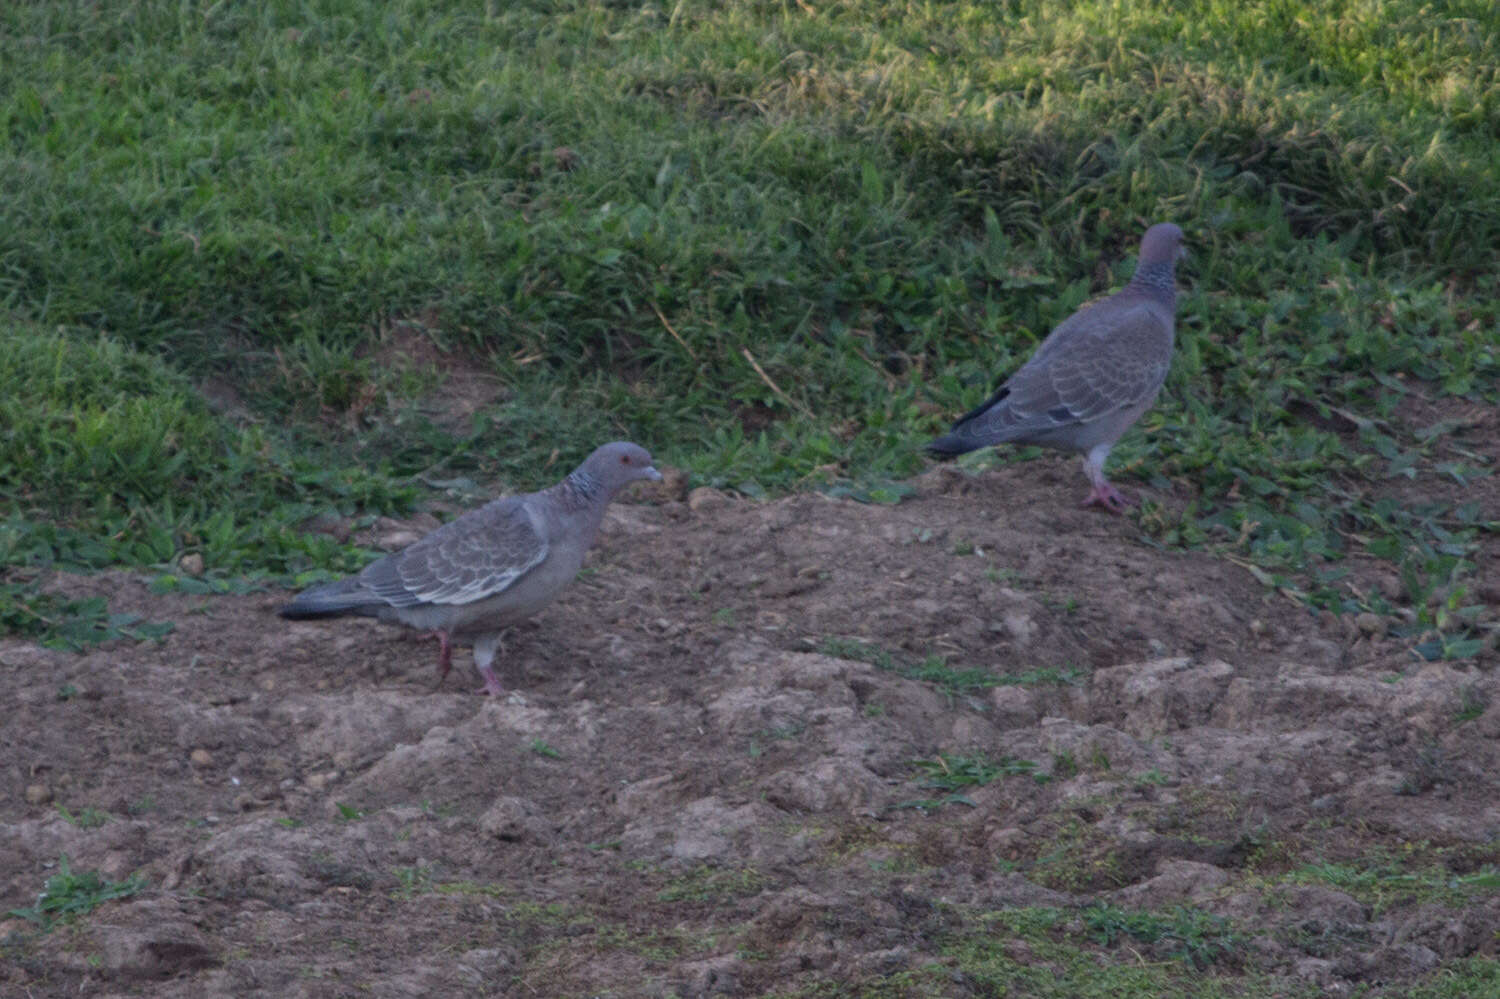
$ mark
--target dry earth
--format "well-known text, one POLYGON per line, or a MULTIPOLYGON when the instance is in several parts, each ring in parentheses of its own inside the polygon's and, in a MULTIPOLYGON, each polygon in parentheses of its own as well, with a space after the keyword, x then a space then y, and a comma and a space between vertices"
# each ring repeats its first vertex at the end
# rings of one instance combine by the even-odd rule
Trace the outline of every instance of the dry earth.
POLYGON ((1395 994, 1448 961, 1500 953, 1500 890, 1449 902, 1397 895, 1380 904, 1291 873, 1308 865, 1419 850, 1461 876, 1500 861, 1500 686, 1489 660, 1422 664, 1400 642, 1307 610, 1223 559, 1151 549, 1131 521, 1072 508, 1082 484, 1073 462, 1047 460, 974 474, 943 467, 916 481, 920 494, 894 507, 805 495, 757 504, 699 490, 687 501, 616 503, 584 574, 551 609, 512 633, 502 675, 521 698, 476 698, 466 654, 445 688, 433 691, 435 648, 399 630, 359 620, 289 624, 272 615, 283 593, 217 597, 153 596, 139 575, 58 576, 54 585, 177 625, 163 643, 120 643, 83 655, 0 641, 0 912, 32 904, 62 855, 115 881, 142 871, 147 888, 43 936, 20 918, 1 923, 0 992, 7 996, 573 996, 827 994, 1003 994, 962 971, 953 944, 985 931, 1019 967, 1041 960, 987 919, 1026 906, 1063 912, 1052 934, 1110 961, 1128 959, 1092 939, 1070 915, 1095 902, 1162 913, 1180 905, 1229 919, 1239 939, 1221 974, 1254 974, 1279 994, 1395 994), (908 665, 939 654, 951 669, 982 669, 1014 681, 960 692, 851 658, 851 642, 854 638, 908 665), (923 786, 940 752, 1036 766, 960 792, 923 786), (110 817, 91 829, 76 821, 90 807, 110 817))

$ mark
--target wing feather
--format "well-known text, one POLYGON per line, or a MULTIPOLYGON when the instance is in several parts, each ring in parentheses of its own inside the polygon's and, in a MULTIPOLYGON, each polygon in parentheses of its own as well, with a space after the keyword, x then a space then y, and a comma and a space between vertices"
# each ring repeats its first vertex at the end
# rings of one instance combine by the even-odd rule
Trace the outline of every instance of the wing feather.
POLYGON ((490 503, 439 528, 405 549, 367 567, 358 577, 360 584, 379 600, 393 607, 410 607, 424 604, 461 605, 487 599, 502 593, 547 558, 549 547, 523 497, 510 497, 490 503))
POLYGON ((1092 423, 1118 410, 1129 409, 1148 401, 1159 389, 1171 360, 1172 332, 1170 322, 1149 302, 1107 302, 1075 314, 1056 328, 1028 362, 1006 382, 990 407, 960 422, 967 436, 998 441, 1023 441, 1033 436, 1053 434, 1067 427, 1092 423))

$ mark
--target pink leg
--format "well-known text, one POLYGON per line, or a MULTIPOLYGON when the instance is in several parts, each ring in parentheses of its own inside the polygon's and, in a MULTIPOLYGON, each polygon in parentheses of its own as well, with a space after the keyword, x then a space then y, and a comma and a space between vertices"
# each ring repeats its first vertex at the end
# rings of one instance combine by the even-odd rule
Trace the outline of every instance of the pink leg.
POLYGON ((501 646, 501 633, 494 633, 480 638, 475 642, 474 649, 475 664, 484 679, 484 686, 474 693, 499 697, 506 695, 506 691, 499 681, 492 665, 494 659, 501 646))
POLYGON ((448 633, 441 630, 436 630, 428 633, 425 637, 437 637, 440 643, 438 667, 439 667, 439 677, 433 689, 440 688, 451 669, 452 646, 448 633))

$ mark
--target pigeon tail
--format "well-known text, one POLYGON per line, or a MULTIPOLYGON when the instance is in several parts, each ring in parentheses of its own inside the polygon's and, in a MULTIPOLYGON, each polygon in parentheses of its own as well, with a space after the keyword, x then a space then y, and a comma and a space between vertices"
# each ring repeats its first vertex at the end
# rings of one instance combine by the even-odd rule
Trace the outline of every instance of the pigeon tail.
POLYGON ((958 432, 951 432, 929 442, 925 445, 925 449, 930 456, 939 460, 951 459, 980 448, 986 445, 958 432))
POLYGON ((295 620, 325 618, 351 614, 367 616, 378 616, 380 608, 386 606, 383 602, 372 601, 370 594, 354 584, 354 579, 346 579, 304 592, 291 602, 283 605, 276 610, 280 617, 295 620))
POLYGON ((998 403, 1008 397, 1010 390, 1008 386, 1002 386, 998 391, 954 422, 950 432, 929 442, 925 447, 930 456, 940 460, 952 458, 997 443, 994 439, 981 439, 968 433, 968 424, 987 413, 998 403))

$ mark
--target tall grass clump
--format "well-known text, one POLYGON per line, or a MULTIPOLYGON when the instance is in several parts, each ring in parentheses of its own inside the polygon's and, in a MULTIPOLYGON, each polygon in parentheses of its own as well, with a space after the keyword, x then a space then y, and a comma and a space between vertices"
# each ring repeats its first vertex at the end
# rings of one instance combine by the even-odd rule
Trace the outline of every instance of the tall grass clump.
POLYGON ((411 489, 356 466, 331 470, 286 448, 260 427, 233 428, 211 412, 183 377, 160 360, 101 334, 87 339, 12 322, 6 326, 7 351, 0 352, 0 422, 8 429, 0 439, 0 494, 10 511, 0 536, 0 558, 12 565, 105 565, 118 561, 149 565, 167 563, 191 551, 201 554, 207 569, 283 573, 331 561, 352 564, 353 554, 329 539, 292 530, 297 520, 332 505, 347 509, 397 509, 410 501, 411 489))

